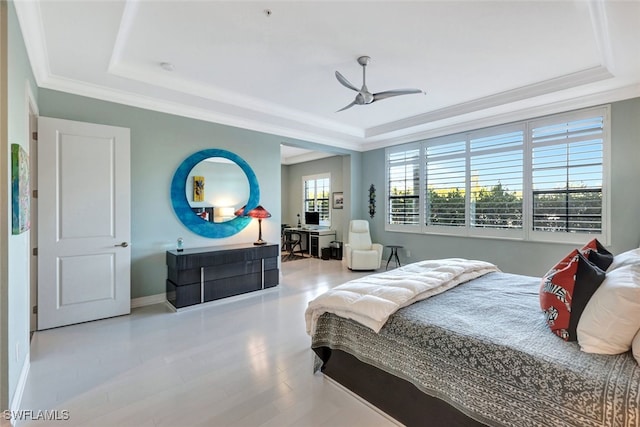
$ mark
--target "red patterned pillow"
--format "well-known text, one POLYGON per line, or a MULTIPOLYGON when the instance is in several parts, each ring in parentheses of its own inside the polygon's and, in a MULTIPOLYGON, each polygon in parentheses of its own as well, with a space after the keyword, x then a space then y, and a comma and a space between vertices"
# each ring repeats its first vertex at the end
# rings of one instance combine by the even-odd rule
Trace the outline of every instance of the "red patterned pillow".
POLYGON ((574 250, 557 264, 543 277, 540 290, 540 305, 546 316, 547 324, 555 334, 567 341, 573 341, 577 339, 576 330, 579 319, 586 305, 593 294, 604 279, 605 273, 581 254, 579 250, 574 250))
POLYGON ((604 271, 606 271, 613 261, 613 254, 606 249, 597 239, 593 239, 582 248, 580 250, 581 253, 585 255, 588 259, 590 261, 604 271))

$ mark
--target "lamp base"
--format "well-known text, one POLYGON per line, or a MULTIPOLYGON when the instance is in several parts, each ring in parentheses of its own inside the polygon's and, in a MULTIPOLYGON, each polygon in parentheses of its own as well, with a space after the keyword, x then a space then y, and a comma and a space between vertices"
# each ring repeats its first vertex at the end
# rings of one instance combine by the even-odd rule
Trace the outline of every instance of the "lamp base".
POLYGON ((265 241, 260 239, 260 240, 257 241, 252 244, 256 245, 265 245, 268 243, 265 241))

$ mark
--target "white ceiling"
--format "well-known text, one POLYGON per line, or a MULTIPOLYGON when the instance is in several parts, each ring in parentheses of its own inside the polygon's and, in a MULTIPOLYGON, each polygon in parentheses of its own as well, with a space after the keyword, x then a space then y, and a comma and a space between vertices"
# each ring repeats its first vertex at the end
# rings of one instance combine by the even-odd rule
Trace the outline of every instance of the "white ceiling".
POLYGON ((374 1, 96 1, 16 0, 16 9, 37 82, 42 87, 359 151, 466 129, 640 96, 640 2, 636 1, 374 1), (337 70, 359 88, 362 76, 356 59, 363 54, 373 57, 367 69, 367 85, 372 92, 406 87, 423 89, 427 93, 401 96, 335 113, 351 102, 356 93, 339 84, 333 73, 337 70), (173 65, 173 72, 160 67, 164 61, 173 65))

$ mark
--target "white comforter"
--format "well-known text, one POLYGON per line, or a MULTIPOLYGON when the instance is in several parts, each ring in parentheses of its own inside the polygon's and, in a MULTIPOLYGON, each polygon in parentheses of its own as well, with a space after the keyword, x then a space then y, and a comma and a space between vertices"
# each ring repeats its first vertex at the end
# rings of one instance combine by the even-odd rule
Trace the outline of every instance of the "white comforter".
POLYGON ((454 287, 459 284, 481 276, 490 272, 499 271, 496 265, 483 261, 449 258, 450 259, 431 260, 418 262, 387 272, 370 275, 347 282, 328 291, 309 302, 305 315, 307 334, 312 335, 315 331, 318 318, 326 311, 342 317, 352 319, 378 332, 394 312, 403 307, 438 294, 454 287))

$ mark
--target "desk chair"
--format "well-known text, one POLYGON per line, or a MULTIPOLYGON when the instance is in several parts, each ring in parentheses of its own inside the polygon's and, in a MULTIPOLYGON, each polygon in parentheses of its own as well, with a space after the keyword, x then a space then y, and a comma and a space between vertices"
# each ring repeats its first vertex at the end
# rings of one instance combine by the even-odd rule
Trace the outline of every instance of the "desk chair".
POLYGON ((304 257, 301 242, 302 238, 301 234, 295 231, 285 230, 284 234, 285 236, 284 247, 288 252, 287 259, 295 257, 295 253, 296 247, 298 247, 300 255, 304 257))
POLYGON ((285 236, 285 230, 291 227, 287 224, 281 224, 281 244, 282 250, 286 250, 285 241, 286 241, 285 236))

